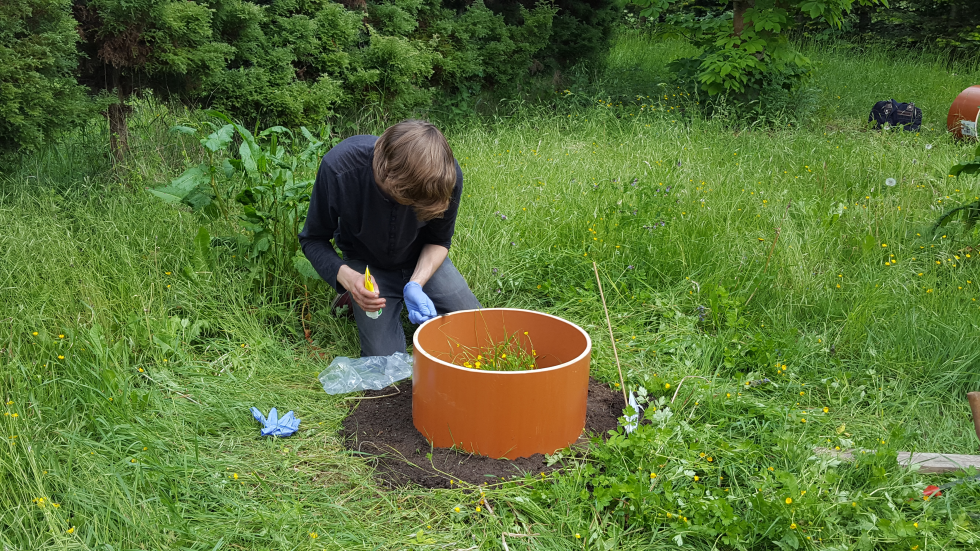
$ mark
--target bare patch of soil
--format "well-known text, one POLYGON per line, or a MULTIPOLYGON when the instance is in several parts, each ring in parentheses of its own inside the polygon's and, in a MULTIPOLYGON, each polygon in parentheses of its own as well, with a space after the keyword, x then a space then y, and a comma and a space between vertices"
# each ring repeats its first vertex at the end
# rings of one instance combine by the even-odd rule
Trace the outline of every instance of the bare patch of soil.
MULTIPOLYGON (((451 488, 450 481, 463 481, 473 484, 489 483, 553 470, 561 465, 546 466, 545 457, 540 454, 515 460, 495 459, 442 448, 433 448, 415 428, 412 419, 412 392, 411 381, 405 381, 378 391, 367 391, 364 396, 381 398, 356 400, 354 410, 344 419, 342 431, 347 449, 370 455, 375 462, 377 474, 388 487, 397 487, 414 483, 427 488, 451 488)), ((603 435, 615 428, 625 406, 620 392, 590 378, 587 407, 585 434, 603 435)))

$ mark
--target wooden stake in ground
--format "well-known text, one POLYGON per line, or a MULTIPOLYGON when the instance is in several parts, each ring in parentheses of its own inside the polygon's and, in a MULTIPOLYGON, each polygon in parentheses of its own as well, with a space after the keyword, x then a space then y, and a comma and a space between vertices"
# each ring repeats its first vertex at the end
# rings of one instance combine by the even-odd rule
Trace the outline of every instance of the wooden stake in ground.
POLYGON ((595 273, 606 318, 613 350, 619 376, 621 389, 624 397, 624 403, 628 406, 628 399, 626 391, 625 384, 621 368, 610 318, 609 315, 596 263, 593 260, 593 266, 595 273))
POLYGON ((969 392, 967 395, 971 409, 976 432, 978 439, 980 439, 980 392, 969 392))

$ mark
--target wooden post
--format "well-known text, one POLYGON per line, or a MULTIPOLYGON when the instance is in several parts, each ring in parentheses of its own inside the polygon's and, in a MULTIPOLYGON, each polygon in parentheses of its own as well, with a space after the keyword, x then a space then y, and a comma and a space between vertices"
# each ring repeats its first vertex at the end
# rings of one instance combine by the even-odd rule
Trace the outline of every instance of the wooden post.
POLYGON ((971 392, 967 394, 971 409, 976 432, 978 439, 980 439, 980 392, 971 392))

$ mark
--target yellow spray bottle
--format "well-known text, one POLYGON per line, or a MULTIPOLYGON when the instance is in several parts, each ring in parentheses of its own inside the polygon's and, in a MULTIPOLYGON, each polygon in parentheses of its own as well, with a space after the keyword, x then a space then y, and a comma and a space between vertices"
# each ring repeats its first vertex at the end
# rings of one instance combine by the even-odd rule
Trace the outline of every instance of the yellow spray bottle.
MULTIPOLYGON (((369 267, 366 267, 364 285, 367 290, 374 293, 375 289, 373 283, 371 279, 369 267)), ((376 319, 380 317, 382 313, 382 309, 380 309, 375 312, 364 312, 370 319, 376 319)))

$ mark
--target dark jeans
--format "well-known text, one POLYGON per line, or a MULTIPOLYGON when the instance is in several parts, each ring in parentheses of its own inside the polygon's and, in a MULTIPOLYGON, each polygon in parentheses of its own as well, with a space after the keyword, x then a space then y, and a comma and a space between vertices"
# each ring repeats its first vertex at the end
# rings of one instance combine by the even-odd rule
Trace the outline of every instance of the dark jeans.
MULTIPOLYGON (((415 267, 399 270, 387 270, 371 267, 371 274, 376 280, 381 297, 386 298, 386 304, 379 319, 370 319, 356 303, 352 303, 353 311, 358 328, 362 356, 385 356, 406 351, 406 339, 401 320, 401 313, 403 309, 403 289, 410 279, 415 267)), ((459 272, 447 257, 422 289, 431 298, 439 315, 461 310, 478 309, 482 307, 459 272)), ((363 273, 366 266, 363 261, 349 260, 344 262, 354 270, 363 273)))

